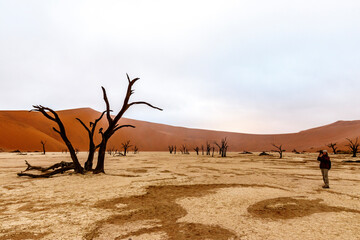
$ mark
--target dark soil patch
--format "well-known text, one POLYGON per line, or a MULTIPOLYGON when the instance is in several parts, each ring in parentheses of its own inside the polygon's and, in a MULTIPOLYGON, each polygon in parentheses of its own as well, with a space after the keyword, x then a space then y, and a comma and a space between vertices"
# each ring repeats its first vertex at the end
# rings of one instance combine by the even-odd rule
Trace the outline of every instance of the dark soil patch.
POLYGON ((97 222, 95 228, 85 236, 85 239, 93 239, 100 235, 104 229, 109 224, 113 224, 121 226, 127 223, 142 221, 155 221, 158 223, 154 227, 138 229, 131 232, 124 233, 114 239, 132 238, 144 234, 163 232, 167 234, 168 239, 173 240, 201 240, 205 239, 214 240, 226 240, 230 238, 237 239, 237 236, 232 232, 220 226, 214 225, 207 225, 195 223, 176 222, 187 214, 186 210, 176 203, 177 199, 192 197, 200 197, 212 193, 221 188, 240 187, 255 187, 280 189, 285 190, 278 187, 268 185, 246 184, 213 184, 209 185, 201 184, 196 185, 176 185, 154 186, 148 187, 145 195, 126 197, 121 197, 99 202, 94 207, 108 209, 114 212, 114 215, 107 219, 97 222), (117 208, 118 204, 125 204, 127 207, 117 208))
POLYGON ((268 199, 257 203, 248 207, 248 212, 252 215, 256 217, 262 218, 279 219, 290 219, 300 217, 308 216, 315 213, 330 212, 345 212, 360 213, 360 211, 352 209, 341 207, 337 207, 329 206, 325 204, 321 203, 322 199, 310 200, 304 199, 300 199, 288 197, 279 197, 281 198, 268 199))
POLYGON ((92 239, 101 234, 102 226, 109 223, 113 224, 122 225, 126 223, 144 220, 156 220, 160 221, 158 225, 151 228, 146 228, 118 236, 119 239, 138 236, 146 233, 165 232, 170 240, 183 240, 187 239, 198 240, 206 239, 221 240, 226 240, 232 237, 236 237, 236 235, 230 231, 219 226, 213 226, 195 223, 183 223, 176 221, 188 213, 181 206, 176 203, 176 199, 187 197, 199 197, 210 193, 217 189, 222 188, 233 187, 237 185, 226 185, 220 184, 218 185, 210 185, 162 186, 152 186, 148 188, 146 195, 117 198, 107 201, 100 201, 95 207, 115 210, 119 211, 116 207, 117 204, 125 204, 128 206, 121 209, 122 212, 132 210, 125 215, 119 214, 113 216, 103 221, 98 222, 96 228, 85 237, 87 239, 92 239))

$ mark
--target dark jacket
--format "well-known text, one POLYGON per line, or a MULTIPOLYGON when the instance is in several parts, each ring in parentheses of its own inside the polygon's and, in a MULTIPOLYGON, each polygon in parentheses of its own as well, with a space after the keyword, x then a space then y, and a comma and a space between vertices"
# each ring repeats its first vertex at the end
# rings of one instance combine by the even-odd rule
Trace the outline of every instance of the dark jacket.
POLYGON ((324 155, 322 156, 317 158, 318 161, 320 161, 320 169, 331 169, 331 162, 329 156, 324 156, 324 155))

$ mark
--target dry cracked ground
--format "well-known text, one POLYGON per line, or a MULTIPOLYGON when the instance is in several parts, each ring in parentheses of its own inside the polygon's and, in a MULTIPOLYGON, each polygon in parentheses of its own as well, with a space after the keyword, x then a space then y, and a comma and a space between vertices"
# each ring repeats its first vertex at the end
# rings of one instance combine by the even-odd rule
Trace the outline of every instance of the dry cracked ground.
MULTIPOLYGON (((185 155, 154 152, 141 152, 140 154, 118 157, 107 155, 106 164, 106 174, 96 175, 78 175, 67 173, 47 179, 33 179, 26 177, 19 177, 15 174, 26 168, 24 159, 34 165, 47 166, 63 160, 70 161, 68 154, 57 153, 17 155, 16 153, 0 153, 0 240, 7 239, 84 239, 181 240, 272 239, 360 239, 360 163, 343 163, 351 157, 344 155, 331 156, 334 168, 329 172, 331 189, 322 189, 322 180, 315 154, 295 154, 285 153, 284 159, 279 159, 275 156, 260 156, 253 154, 230 153, 228 158, 223 158, 191 154, 185 155)), ((85 161, 87 153, 79 153, 80 160, 85 161)))

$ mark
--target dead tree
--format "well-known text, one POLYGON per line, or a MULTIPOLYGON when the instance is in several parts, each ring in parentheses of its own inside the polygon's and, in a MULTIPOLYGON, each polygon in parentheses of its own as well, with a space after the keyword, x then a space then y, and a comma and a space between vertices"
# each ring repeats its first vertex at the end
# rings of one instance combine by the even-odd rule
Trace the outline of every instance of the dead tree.
POLYGON ((210 155, 211 150, 211 146, 209 142, 206 142, 206 155, 210 155))
POLYGON ((168 148, 168 149, 170 153, 171 154, 172 154, 174 150, 174 146, 173 145, 169 145, 168 148))
POLYGON ((352 154, 353 154, 352 157, 356 157, 360 143, 358 141, 358 137, 354 140, 356 141, 352 141, 351 139, 345 138, 348 140, 349 144, 345 145, 348 146, 352 154))
POLYGON ((226 157, 227 152, 228 148, 228 144, 226 136, 225 138, 221 140, 222 152, 222 157, 226 157))
POLYGON ((107 149, 107 152, 110 156, 117 153, 117 151, 114 146, 112 147, 107 149))
POLYGON ((222 155, 222 149, 221 145, 216 142, 213 143, 218 147, 218 154, 221 155, 222 155))
POLYGON ((128 149, 133 145, 130 145, 130 140, 127 141, 123 143, 122 142, 122 147, 124 152, 123 154, 125 157, 128 151, 128 149))
POLYGON ((134 154, 138 154, 139 152, 139 150, 137 146, 135 144, 133 151, 134 154))
POLYGON ((279 153, 280 157, 279 155, 280 160, 283 156, 283 152, 284 152, 286 151, 282 149, 282 145, 276 146, 278 145, 272 144, 272 147, 273 145, 276 149, 277 150, 273 150, 271 151, 279 153))
POLYGON ((212 149, 212 157, 214 157, 215 146, 214 148, 214 146, 210 149, 212 149))
POLYGON ((180 149, 180 152, 183 154, 189 154, 188 150, 185 144, 183 144, 180 149))
POLYGON ((33 105, 34 109, 30 111, 34 111, 42 113, 45 117, 54 122, 57 124, 59 129, 53 127, 53 130, 60 135, 62 139, 66 145, 70 153, 72 161, 73 161, 74 165, 74 169, 76 173, 84 173, 84 169, 83 168, 80 164, 77 157, 75 150, 71 143, 66 134, 65 128, 60 118, 56 112, 50 108, 42 106, 43 105, 33 105))
POLYGON ((201 148, 202 152, 202 155, 204 155, 204 146, 202 144, 201 148))
POLYGON ((106 115, 108 123, 108 127, 104 132, 102 128, 99 132, 102 136, 102 140, 99 147, 98 158, 97 165, 93 173, 104 173, 105 153, 108 141, 115 132, 124 127, 130 127, 134 128, 134 125, 119 125, 118 123, 119 121, 127 110, 134 105, 143 104, 155 109, 162 111, 162 109, 154 106, 146 102, 141 101, 133 102, 129 102, 131 95, 135 92, 132 88, 135 83, 140 78, 136 78, 131 81, 128 75, 127 76, 128 82, 128 86, 126 94, 121 110, 117 113, 115 117, 113 118, 110 113, 111 112, 110 105, 106 92, 105 88, 102 86, 103 96, 106 106, 106 115))
POLYGON ((105 112, 103 112, 100 116, 99 118, 95 119, 95 121, 89 123, 89 127, 84 124, 84 123, 81 119, 77 118, 76 118, 81 124, 84 127, 88 134, 89 140, 89 151, 87 160, 85 163, 84 167, 86 171, 91 171, 93 166, 93 160, 96 149, 100 146, 99 145, 95 145, 94 140, 94 135, 97 123, 101 120, 105 112))
POLYGON ((228 142, 226 136, 225 138, 221 140, 221 144, 218 144, 216 141, 215 144, 219 149, 219 153, 221 156, 222 157, 226 157, 228 146, 228 142))
POLYGON ((337 143, 330 143, 327 145, 326 146, 332 149, 333 153, 333 154, 337 154, 337 146, 336 148, 337 143))
POLYGON ((195 148, 194 147, 194 151, 195 151, 198 156, 199 154, 199 150, 200 150, 198 146, 195 148))
POLYGON ((46 154, 45 145, 46 145, 46 141, 42 141, 42 139, 40 143, 42 144, 43 154, 44 156, 46 154))
POLYGON ((292 152, 296 154, 300 154, 300 152, 299 152, 295 149, 293 149, 292 152))

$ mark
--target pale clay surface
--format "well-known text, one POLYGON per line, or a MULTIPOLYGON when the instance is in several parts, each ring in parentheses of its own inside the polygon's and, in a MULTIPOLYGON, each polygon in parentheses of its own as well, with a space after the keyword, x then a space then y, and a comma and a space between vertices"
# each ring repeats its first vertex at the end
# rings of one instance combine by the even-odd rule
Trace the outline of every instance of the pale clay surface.
MULTIPOLYGON (((26 168, 24 160, 28 161, 33 165, 47 166, 60 161, 70 161, 69 155, 60 153, 48 153, 44 156, 39 153, 29 153, 25 156, 14 153, 0 153, 0 239, 26 239, 20 234, 29 233, 28 239, 86 239, 87 234, 95 229, 98 222, 114 216, 113 210, 99 208, 95 206, 99 201, 122 197, 146 194, 147 186, 209 184, 241 184, 237 186, 225 186, 205 193, 200 197, 188 197, 176 199, 177 203, 188 213, 177 222, 198 223, 214 226, 220 226, 236 235, 229 239, 360 239, 360 213, 343 211, 331 212, 318 212, 305 216, 286 219, 263 218, 251 215, 248 211, 248 207, 263 200, 285 197, 309 200, 322 199, 321 203, 331 207, 340 207, 360 211, 360 164, 344 164, 342 160, 353 159, 346 155, 331 155, 333 167, 329 173, 331 189, 322 190, 322 179, 315 154, 299 154, 285 153, 283 159, 278 159, 275 153, 271 156, 246 155, 230 153, 228 158, 223 158, 191 154, 187 155, 152 152, 141 152, 137 155, 131 154, 126 157, 114 157, 107 154, 105 165, 106 174, 95 175, 91 174, 77 175, 67 173, 47 179, 33 179, 26 177, 17 177, 16 173, 22 171, 26 168)), ((144 221, 130 222, 120 226, 107 223, 100 228, 100 233, 93 239, 129 239, 130 237, 121 238, 126 234, 160 225, 156 218, 144 221)), ((153 231, 131 236, 132 240, 144 239, 153 240, 169 239, 165 232, 153 231)), ((126 214, 126 204, 118 204, 113 206, 126 214)), ((86 153, 79 153, 80 161, 86 161, 86 153)), ((282 208, 281 203, 277 203, 267 208, 282 208)))

